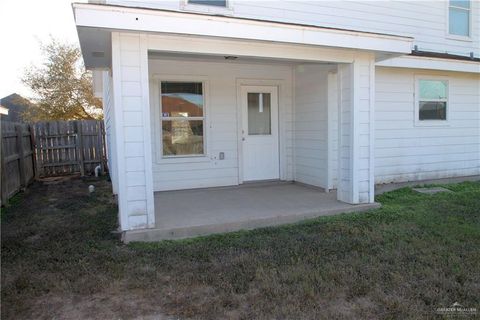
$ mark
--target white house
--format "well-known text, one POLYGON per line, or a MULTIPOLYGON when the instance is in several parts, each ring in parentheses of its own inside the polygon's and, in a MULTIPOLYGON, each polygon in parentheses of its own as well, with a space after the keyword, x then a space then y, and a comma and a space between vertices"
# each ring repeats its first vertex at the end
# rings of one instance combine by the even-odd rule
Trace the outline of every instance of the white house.
MULTIPOLYGON (((248 193, 243 187, 231 188, 232 193, 193 193, 180 190, 235 186, 257 181, 291 181, 315 187, 307 190, 320 200, 330 191, 328 201, 366 207, 374 202, 375 184, 480 175, 480 1, 292 1, 194 0, 104 0, 72 5, 85 65, 95 73, 95 88, 103 98, 111 175, 114 192, 118 195, 120 227, 127 240, 153 240, 270 224, 275 220, 254 219, 263 209, 254 206, 261 201, 255 197, 273 186, 267 184, 248 193), (218 215, 210 220, 221 224, 227 220, 230 224, 224 229, 208 228, 186 231, 189 222, 208 218, 194 210, 209 204, 218 215), (215 200, 232 201, 237 197, 249 205, 251 212, 221 207, 215 200), (239 213, 249 215, 249 224, 227 219, 239 213)), ((269 202, 283 207, 293 201, 298 208, 312 200, 308 196, 295 189, 269 202)), ((292 219, 286 221, 301 217, 295 212, 292 219)))

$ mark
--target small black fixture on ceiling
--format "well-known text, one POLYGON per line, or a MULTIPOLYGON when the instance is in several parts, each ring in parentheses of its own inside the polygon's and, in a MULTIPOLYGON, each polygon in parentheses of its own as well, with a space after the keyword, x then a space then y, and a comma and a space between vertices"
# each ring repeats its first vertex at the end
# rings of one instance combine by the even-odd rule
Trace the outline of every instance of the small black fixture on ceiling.
POLYGON ((239 58, 236 56, 224 56, 225 60, 235 60, 239 58))
POLYGON ((92 56, 96 58, 103 58, 105 56, 105 52, 101 51, 95 51, 91 53, 92 56))

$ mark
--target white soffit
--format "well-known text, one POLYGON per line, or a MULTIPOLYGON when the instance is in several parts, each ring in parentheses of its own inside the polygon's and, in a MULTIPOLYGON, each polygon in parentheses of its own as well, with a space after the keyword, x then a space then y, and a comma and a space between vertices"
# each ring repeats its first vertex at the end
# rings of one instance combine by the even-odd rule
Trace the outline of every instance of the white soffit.
POLYGON ((101 69, 110 68, 111 62, 111 31, 101 28, 91 28, 77 27, 77 31, 80 42, 81 49, 85 65, 87 69, 101 69))
POLYGON ((78 4, 73 4, 76 23, 77 27, 104 28, 114 30, 125 30, 187 35, 192 35, 235 39, 265 41, 296 44, 378 51, 399 54, 407 54, 411 52, 413 38, 405 37, 317 27, 243 19, 157 10, 90 4, 78 4))
POLYGON ((480 63, 473 61, 446 59, 426 57, 407 56, 403 56, 387 60, 382 61, 376 63, 376 66, 387 67, 409 68, 418 69, 438 70, 447 71, 461 72, 476 73, 480 73, 480 63))

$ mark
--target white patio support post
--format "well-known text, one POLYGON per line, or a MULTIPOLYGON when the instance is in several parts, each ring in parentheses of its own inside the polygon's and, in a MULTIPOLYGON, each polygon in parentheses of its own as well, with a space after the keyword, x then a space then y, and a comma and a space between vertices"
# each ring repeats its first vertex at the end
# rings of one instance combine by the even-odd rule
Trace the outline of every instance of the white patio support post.
POLYGON ((129 230, 147 228, 153 228, 155 224, 152 169, 151 131, 149 97, 148 66, 148 52, 146 35, 127 33, 112 32, 112 63, 114 100, 115 104, 114 108, 117 164, 118 176, 118 196, 121 230, 129 230))
POLYGON ((338 158, 338 179, 337 198, 341 201, 353 204, 374 202, 374 96, 375 74, 375 62, 372 54, 357 54, 353 63, 347 64, 340 64, 338 68, 338 119, 339 123, 338 138, 339 143, 338 158))

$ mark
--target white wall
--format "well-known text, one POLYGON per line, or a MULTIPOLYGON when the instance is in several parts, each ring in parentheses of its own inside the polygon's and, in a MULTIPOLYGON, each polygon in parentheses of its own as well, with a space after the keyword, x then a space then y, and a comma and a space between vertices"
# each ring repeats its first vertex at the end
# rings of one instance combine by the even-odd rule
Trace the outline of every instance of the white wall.
POLYGON ((338 188, 337 196, 339 200, 350 203, 365 203, 374 201, 374 174, 373 170, 374 156, 374 89, 375 70, 373 56, 359 54, 352 64, 338 65, 338 120, 339 124, 338 129, 338 188))
POLYGON ((237 105, 237 93, 240 78, 246 84, 269 84, 262 81, 283 83, 280 89, 280 160, 283 171, 282 180, 294 180, 326 188, 332 186, 333 182, 329 182, 328 169, 332 169, 330 178, 334 181, 335 170, 330 167, 338 164, 340 200, 352 203, 372 201, 373 179, 373 142, 372 109, 374 69, 373 55, 364 54, 358 56, 354 63, 345 65, 339 72, 339 111, 336 117, 328 114, 328 74, 336 66, 322 66, 308 65, 295 67, 290 65, 238 62, 229 62, 206 60, 167 59, 157 56, 149 59, 151 115, 153 162, 153 190, 159 191, 232 185, 239 184, 238 136, 239 120, 237 105), (158 80, 201 80, 207 82, 208 88, 206 95, 206 157, 162 159, 158 80), (328 151, 338 139, 340 145, 338 161, 336 157, 328 158, 328 151), (339 120, 342 126, 338 132, 327 126, 329 115, 336 127, 339 120), (294 121, 292 117, 292 89, 295 89, 295 102, 294 121), (225 152, 225 160, 217 159, 220 152, 225 152), (291 79, 295 72, 295 84, 291 79), (327 139, 331 129, 331 141, 327 139))
POLYGON ((115 110, 114 106, 113 87, 113 83, 111 75, 109 71, 102 71, 103 87, 103 105, 105 129, 107 150, 107 157, 110 177, 112 182, 112 188, 114 194, 118 194, 118 172, 116 152, 115 125, 114 117, 115 110))
POLYGON ((349 65, 339 65, 338 72, 339 91, 338 96, 339 103, 338 104, 339 119, 338 144, 338 174, 337 178, 338 182, 337 191, 337 195, 340 200, 347 202, 353 197, 353 180, 352 182, 353 163, 352 159, 353 155, 352 145, 353 141, 353 126, 352 122, 353 114, 353 90, 351 77, 353 77, 353 67, 350 63, 349 65))
POLYGON ((376 67, 375 146, 375 183, 384 183, 461 176, 476 175, 480 174, 480 77, 474 74, 391 68, 376 67), (425 127, 415 125, 415 100, 414 96, 415 80, 415 75, 438 76, 445 76, 449 82, 450 94, 448 104, 450 120, 446 126, 425 127))
POLYGON ((117 161, 120 222, 122 230, 146 228, 155 226, 152 179, 149 110, 147 50, 146 36, 132 33, 122 33, 112 32, 112 57, 113 89, 115 105, 114 119, 115 123, 116 154, 114 156, 117 161))
MULTIPOLYGON (((418 46, 420 50, 452 53, 468 56, 470 52, 475 51, 475 57, 479 57, 480 37, 480 1, 472 1, 472 34, 471 41, 465 41, 457 40, 447 37, 448 18, 447 1, 305 1, 268 1, 230 0, 232 10, 226 13, 235 17, 239 17, 305 24, 383 33, 410 36, 416 38, 414 44, 418 46)), ((185 0, 107 0, 106 3, 138 7, 147 7, 183 11, 185 0)), ((215 13, 204 9, 205 6, 197 6, 197 11, 215 13)), ((188 10, 195 10, 191 5, 188 10)), ((220 14, 225 14, 223 10, 220 14)))
POLYGON ((327 189, 336 189, 338 184, 337 178, 338 176, 338 118, 338 73, 336 67, 335 70, 329 72, 327 81, 328 91, 328 117, 327 121, 328 131, 328 158, 327 185, 327 189))
POLYGON ((329 188, 328 173, 329 158, 328 151, 328 74, 332 69, 336 70, 337 67, 307 64, 308 65, 300 65, 295 68, 295 87, 294 91, 295 99, 295 112, 294 121, 295 133, 294 137, 295 145, 295 180, 304 183, 328 189, 329 188))
POLYGON ((155 191, 235 185, 239 183, 238 131, 240 127, 237 105, 237 92, 239 84, 260 85, 279 85, 280 145, 281 180, 293 180, 292 103, 292 66, 279 64, 236 62, 231 61, 226 63, 223 57, 217 57, 218 61, 206 60, 189 61, 182 59, 159 59, 158 57, 149 59, 149 69, 151 88, 151 116, 153 160, 153 185, 155 191), (159 104, 158 79, 170 80, 180 78, 186 80, 197 79, 208 82, 208 92, 206 92, 206 126, 207 130, 205 141, 207 153, 205 157, 201 157, 174 159, 162 159, 160 143, 161 138, 159 104), (218 160, 219 152, 224 152, 225 160, 218 160))

